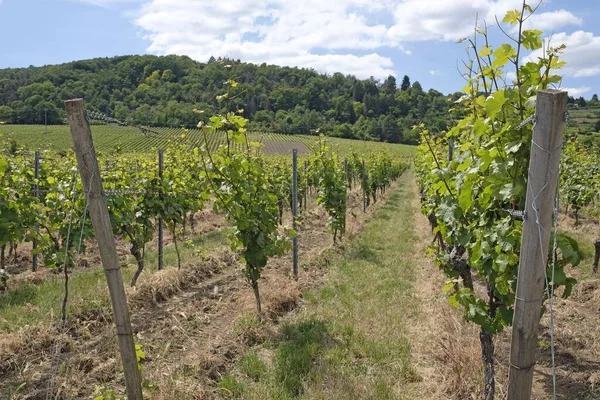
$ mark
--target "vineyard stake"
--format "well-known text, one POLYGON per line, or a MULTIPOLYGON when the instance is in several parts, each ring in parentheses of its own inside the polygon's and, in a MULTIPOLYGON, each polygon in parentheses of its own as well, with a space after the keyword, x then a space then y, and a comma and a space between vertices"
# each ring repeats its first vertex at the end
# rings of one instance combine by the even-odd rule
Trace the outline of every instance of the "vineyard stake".
POLYGON ((86 117, 85 107, 83 98, 65 101, 67 115, 84 191, 87 193, 88 208, 94 232, 99 248, 101 259, 107 281, 114 314, 114 320, 117 330, 117 336, 122 361, 128 400, 143 400, 142 391, 134 341, 118 255, 107 205, 104 196, 99 168, 89 123, 86 117))
MULTIPOLYGON (((158 270, 163 270, 163 221, 160 216, 158 219, 158 270)), ((158 153, 158 169, 159 179, 161 183, 161 189, 162 187, 163 176, 164 162, 164 157, 163 150, 159 148, 158 153)), ((162 196, 162 191, 159 191, 159 196, 162 196)))
POLYGON ((305 160, 304 163, 304 179, 306 182, 306 186, 304 190, 304 201, 303 206, 304 204, 304 210, 307 210, 307 202, 308 184, 308 161, 305 160))
POLYGON ((363 213, 366 213, 367 204, 366 191, 366 185, 367 181, 366 174, 365 162, 363 158, 362 163, 362 170, 363 190, 363 213))
POLYGON ((554 202, 558 182, 558 172, 563 140, 563 122, 567 101, 567 92, 556 90, 542 90, 537 93, 536 112, 536 121, 533 132, 525 210, 513 322, 509 377, 508 400, 527 400, 531 398, 533 374, 536 357, 537 339, 545 279, 545 273, 548 257, 554 202))
MULTIPOLYGON (((34 180, 33 195, 39 199, 39 179, 40 159, 40 155, 39 151, 35 151, 34 156, 34 180)), ((36 272, 38 268, 38 260, 37 247, 38 243, 36 238, 34 237, 32 244, 32 271, 36 272)), ((36 233, 38 229, 37 223, 34 227, 36 233)))
POLYGON ((449 138, 448 141, 448 160, 450 163, 453 159, 454 145, 454 138, 449 138))
MULTIPOLYGON (((297 149, 293 149, 292 164, 292 212, 293 216, 292 227, 296 232, 297 229, 297 219, 298 187, 297 155, 297 149)), ((296 280, 298 279, 298 240, 297 234, 292 238, 293 250, 293 275, 296 280)))

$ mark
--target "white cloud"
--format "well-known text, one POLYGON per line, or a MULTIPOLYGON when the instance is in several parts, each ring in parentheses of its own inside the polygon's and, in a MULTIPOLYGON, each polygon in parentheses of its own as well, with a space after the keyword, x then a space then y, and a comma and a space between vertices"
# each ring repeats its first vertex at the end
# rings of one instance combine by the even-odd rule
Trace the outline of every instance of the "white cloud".
POLYGON ((389 30, 389 37, 395 40, 404 41, 439 40, 455 40, 472 35, 477 19, 492 22, 496 14, 500 19, 508 10, 519 8, 522 4, 522 0, 447 0, 443 1, 435 0, 403 0, 396 5, 394 13, 395 23, 389 30))
MULTIPOLYGON (((380 49, 385 49, 411 55, 411 51, 404 48, 404 43, 428 40, 455 40, 472 34, 476 16, 491 23, 496 15, 501 17, 510 9, 520 8, 523 0, 307 0, 303 1, 273 0, 72 0, 104 7, 140 3, 133 20, 151 43, 147 51, 158 54, 184 54, 203 62, 211 56, 223 56, 258 63, 262 62, 311 68, 328 73, 340 71, 364 78, 370 76, 382 79, 394 73, 394 65, 389 57, 381 55, 380 49), (393 20, 387 23, 376 22, 383 20, 380 16, 392 16, 393 20)), ((531 18, 528 24, 548 29, 569 24, 581 24, 581 20, 565 10, 538 14, 531 18)), ((440 74, 438 70, 433 70, 432 75, 440 74)))
MULTIPOLYGON (((590 32, 585 32, 580 30, 569 34, 562 32, 551 36, 550 45, 555 47, 561 44, 566 44, 566 49, 560 59, 567 61, 567 65, 560 70, 561 75, 572 77, 590 77, 600 74, 600 36, 596 36, 590 32)), ((525 57, 525 61, 530 60, 535 60, 543 55, 543 50, 540 49, 525 57)))
POLYGON ((376 49, 386 47, 407 53, 399 43, 387 38, 387 26, 370 22, 367 17, 369 13, 381 10, 385 5, 383 1, 343 0, 291 2, 283 0, 237 0, 216 2, 211 0, 152 0, 143 5, 135 23, 147 33, 147 38, 151 40, 150 52, 162 54, 185 54, 199 60, 206 60, 211 56, 226 56, 252 62, 263 62, 313 68, 322 72, 342 72, 355 74, 361 77, 374 76, 380 79, 394 73, 391 59, 376 54, 376 49), (368 54, 355 55, 357 50, 368 54))
POLYGON ((524 24, 526 29, 538 29, 546 33, 552 33, 554 29, 565 26, 572 25, 582 26, 583 21, 582 19, 563 9, 562 10, 532 14, 524 24))
POLYGON ((431 70, 429 71, 430 75, 436 76, 443 75, 443 73, 438 69, 434 69, 436 70, 431 70))
MULTIPOLYGON (((489 24, 495 23, 495 17, 501 20, 507 11, 521 8, 523 0, 447 0, 443 1, 435 0, 405 0, 398 3, 395 9, 395 24, 389 29, 389 35, 392 39, 408 41, 431 40, 456 40, 472 35, 477 18, 480 22, 484 20, 489 24)), ((528 29, 552 30, 565 25, 582 25, 582 20, 566 10, 543 12, 539 11, 533 15, 524 23, 528 29)))
POLYGON ((576 98, 581 96, 585 93, 589 92, 592 88, 585 86, 581 86, 583 87, 569 88, 561 88, 562 91, 567 91, 569 96, 575 97, 576 98))

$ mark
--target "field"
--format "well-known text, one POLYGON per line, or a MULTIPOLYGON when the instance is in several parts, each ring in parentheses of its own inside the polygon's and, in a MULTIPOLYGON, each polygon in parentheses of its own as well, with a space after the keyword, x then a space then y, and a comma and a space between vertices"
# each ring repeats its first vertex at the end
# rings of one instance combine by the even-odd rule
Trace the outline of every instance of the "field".
MULTIPOLYGON (((133 127, 123 127, 111 125, 92 125, 92 131, 97 151, 104 153, 110 153, 118 147, 123 154, 134 154, 155 152, 159 149, 167 149, 172 143, 179 143, 204 144, 204 135, 198 130, 189 130, 165 128, 150 128, 146 131, 133 127)), ((0 134, 15 140, 17 144, 25 147, 30 150, 50 150, 60 152, 71 148, 72 144, 68 126, 64 125, 58 125, 45 127, 40 125, 0 125, 0 134)), ((263 143, 265 154, 291 154, 292 148, 297 148, 300 154, 308 154, 317 142, 318 137, 314 136, 276 134, 272 133, 250 133, 249 140, 263 143)), ((329 138, 330 143, 337 147, 340 154, 347 154, 353 149, 360 151, 378 151, 385 150, 396 156, 410 156, 414 154, 416 147, 406 145, 375 142, 367 142, 337 138, 329 138)), ((225 135, 217 134, 208 134, 207 141, 210 149, 213 150, 218 146, 225 143, 225 135)))

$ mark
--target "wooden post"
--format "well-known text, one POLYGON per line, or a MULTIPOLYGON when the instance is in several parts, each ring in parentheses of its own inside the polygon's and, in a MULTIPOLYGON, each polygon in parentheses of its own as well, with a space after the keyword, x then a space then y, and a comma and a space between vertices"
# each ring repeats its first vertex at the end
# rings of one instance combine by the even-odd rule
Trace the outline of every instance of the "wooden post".
MULTIPOLYGON (((158 270, 163 270, 163 220, 159 216, 158 221, 158 270)), ((158 151, 158 171, 159 177, 162 186, 164 162, 163 151, 164 150, 160 149, 158 151)), ((158 194, 162 196, 162 192, 158 194)))
POLYGON ((543 90, 537 93, 536 118, 532 141, 522 238, 513 324, 509 376, 508 400, 527 400, 531 398, 531 393, 537 343, 537 339, 545 279, 545 272, 547 264, 554 203, 557 187, 559 164, 563 139, 563 122, 567 101, 567 93, 556 90, 543 90))
POLYGON ((448 160, 450 163, 453 159, 454 145, 454 138, 449 138, 448 143, 448 160))
POLYGON ((84 101, 79 99, 65 101, 67 115, 84 191, 87 195, 88 207, 96 239, 98 243, 101 259, 108 285, 114 316, 128 399, 133 400, 143 400, 143 397, 133 336, 121 271, 109 214, 102 187, 101 178, 90 128, 86 115, 84 101))
MULTIPOLYGON (((40 160, 40 155, 39 151, 35 151, 34 156, 34 178, 33 195, 39 199, 39 182, 40 160)), ((39 258, 37 252, 37 247, 38 243, 36 238, 34 238, 32 244, 32 271, 35 272, 37 271, 39 262, 38 261, 39 258)), ((34 228, 37 233, 38 230, 37 223, 34 228)))
MULTIPOLYGON (((297 224, 298 184, 297 161, 297 149, 293 149, 292 170, 292 206, 293 224, 292 228, 297 231, 297 224)), ((293 275, 296 280, 298 279, 298 240, 297 235, 292 239, 293 249, 293 275)))

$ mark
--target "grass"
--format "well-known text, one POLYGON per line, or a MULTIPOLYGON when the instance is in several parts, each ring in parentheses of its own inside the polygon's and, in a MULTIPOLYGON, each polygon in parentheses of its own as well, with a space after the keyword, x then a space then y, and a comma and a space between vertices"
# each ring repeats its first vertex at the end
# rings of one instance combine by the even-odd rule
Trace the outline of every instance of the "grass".
MULTIPOLYGON (((92 125, 92 131, 96 149, 101 152, 112 152, 115 148, 119 147, 123 153, 142 153, 155 152, 160 148, 167 148, 170 143, 185 141, 190 142, 203 142, 204 138, 199 130, 188 130, 184 139, 180 138, 184 130, 169 128, 152 128, 152 132, 142 133, 138 128, 103 125, 92 125)), ((0 135, 13 139, 19 144, 30 150, 39 150, 66 151, 72 148, 72 144, 68 125, 47 126, 47 131, 43 125, 0 125, 0 135)), ((291 154, 291 148, 306 146, 299 150, 301 154, 308 151, 315 146, 318 138, 315 136, 252 132, 249 136, 250 140, 261 142, 265 144, 265 152, 269 154, 291 154)), ((415 146, 374 142, 368 142, 338 138, 330 138, 330 143, 337 147, 341 154, 349 153, 353 148, 357 151, 380 151, 384 149, 395 156, 404 157, 412 157, 416 150, 415 146)), ((213 134, 208 137, 209 147, 215 148, 219 145, 224 143, 224 136, 217 134, 213 134)))
MULTIPOLYGON (((14 332, 27 325, 36 325, 40 323, 50 324, 57 319, 64 294, 64 283, 63 274, 57 274, 46 279, 41 284, 21 283, 11 288, 0 297, 0 332, 14 332)), ((71 279, 69 302, 69 314, 83 314, 96 311, 109 313, 110 307, 108 292, 103 271, 100 265, 85 269, 81 268, 76 270, 71 279)), ((182 263, 197 261, 198 257, 197 250, 208 251, 225 243, 229 227, 216 231, 210 231, 205 234, 196 236, 193 240, 195 247, 186 247, 180 244, 182 263)), ((145 271, 142 275, 138 284, 142 282, 145 274, 156 269, 158 257, 156 249, 149 248, 145 254, 145 271)), ((177 265, 177 257, 173 244, 164 247, 164 261, 166 268, 177 265)), ((133 258, 129 257, 127 267, 121 269, 125 283, 129 284, 135 270, 133 258)))
POLYGON ((410 197, 415 195, 407 184, 413 174, 404 174, 400 187, 390 193, 385 205, 379 209, 360 235, 333 259, 327 283, 324 287, 308 291, 304 296, 307 303, 296 313, 284 319, 279 333, 262 344, 252 347, 241 357, 231 374, 220 385, 231 386, 231 376, 243 390, 237 393, 237 397, 248 399, 388 399, 411 398, 407 388, 420 379, 415 370, 408 335, 407 325, 419 312, 419 304, 413 289, 415 274, 414 267, 408 254, 412 254, 417 239, 412 228, 412 221, 416 211, 411 208, 410 197))

